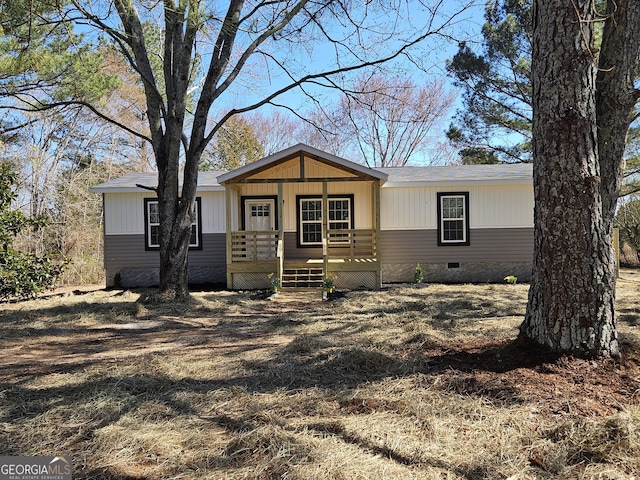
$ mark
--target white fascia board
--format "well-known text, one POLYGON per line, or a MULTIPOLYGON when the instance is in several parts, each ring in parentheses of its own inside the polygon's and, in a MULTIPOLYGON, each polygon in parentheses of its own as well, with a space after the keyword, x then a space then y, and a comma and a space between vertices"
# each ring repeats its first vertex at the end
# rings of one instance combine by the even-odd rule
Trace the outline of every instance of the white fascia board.
MULTIPOLYGON (((152 190, 138 187, 106 187, 102 188, 98 186, 99 187, 92 187, 90 190, 91 193, 97 193, 101 194, 108 193, 147 193, 152 194, 156 193, 152 190)), ((224 192, 225 188, 222 186, 204 186, 200 187, 197 187, 197 192, 224 192)))
MULTIPOLYGON (((93 193, 155 193, 150 189, 155 189, 158 181, 158 177, 157 173, 148 172, 146 173, 131 173, 94 186, 89 191, 93 193), (146 186, 150 188, 143 188, 138 185, 146 186)), ((215 178, 220 172, 200 172, 198 181, 197 192, 224 191, 224 187, 215 182, 215 178)), ((183 188, 181 179, 179 183, 179 188, 183 188)))
POLYGON ((485 185, 533 185, 532 179, 488 179, 484 180, 434 181, 409 181, 395 182, 391 181, 384 184, 381 188, 423 187, 445 187, 485 185))

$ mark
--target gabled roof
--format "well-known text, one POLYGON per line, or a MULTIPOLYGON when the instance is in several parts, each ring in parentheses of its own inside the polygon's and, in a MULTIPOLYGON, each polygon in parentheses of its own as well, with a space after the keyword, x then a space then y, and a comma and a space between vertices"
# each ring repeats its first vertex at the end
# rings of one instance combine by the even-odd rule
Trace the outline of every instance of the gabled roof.
MULTIPOLYGON (((158 181, 158 174, 154 172, 148 172, 144 173, 130 173, 121 177, 113 179, 90 188, 92 193, 113 193, 118 192, 122 193, 133 192, 142 192, 149 191, 149 188, 156 188, 158 181), (143 189, 141 186, 148 187, 143 189)), ((218 184, 216 178, 224 172, 210 172, 199 172, 198 177, 198 191, 224 191, 224 187, 218 184)))
POLYGON ((533 174, 533 164, 517 163, 513 164, 452 165, 446 166, 412 166, 377 168, 388 175, 388 180, 384 187, 417 186, 449 186, 475 184, 532 184, 533 174))
POLYGON ((237 181, 263 171, 281 162, 296 158, 303 155, 354 174, 382 180, 383 182, 387 180, 387 174, 381 171, 364 166, 304 144, 300 143, 298 144, 227 173, 222 174, 217 178, 220 184, 227 182, 237 181))

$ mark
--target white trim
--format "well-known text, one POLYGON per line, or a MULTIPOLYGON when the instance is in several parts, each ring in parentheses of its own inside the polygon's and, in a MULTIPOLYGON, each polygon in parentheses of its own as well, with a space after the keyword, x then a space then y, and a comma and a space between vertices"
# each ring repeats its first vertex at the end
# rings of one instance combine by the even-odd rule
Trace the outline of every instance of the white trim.
MULTIPOLYGON (((308 242, 304 241, 304 231, 303 226, 307 224, 319 224, 322 230, 322 197, 314 197, 310 198, 298 198, 299 218, 298 217, 299 228, 298 226, 299 234, 298 243, 302 246, 321 246, 323 241, 313 242, 308 242), (312 220, 303 220, 303 202, 314 202, 320 205, 319 212, 320 218, 312 220)), ((314 212, 318 212, 318 210, 314 210, 314 212)))
MULTIPOLYGON (((306 201, 321 202, 322 200, 322 196, 314 197, 316 196, 303 196, 298 199, 299 202, 297 208, 299 215, 297 228, 298 232, 298 244, 301 246, 321 246, 323 242, 305 242, 303 238, 303 224, 318 224, 322 225, 322 206, 320 206, 320 218, 313 220, 302 220, 302 202, 306 201)), ((343 197, 336 195, 331 195, 328 199, 328 203, 338 201, 346 201, 348 206, 348 219, 332 220, 328 217, 327 222, 327 227, 330 232, 331 230, 330 225, 338 223, 347 223, 347 230, 351 229, 354 211, 354 202, 351 196, 348 195, 343 197)), ((344 243, 348 243, 348 241, 342 241, 335 239, 330 243, 337 245, 344 243)), ((330 211, 329 208, 327 214, 330 215, 330 211)), ((341 228, 336 230, 342 230, 341 228)))
POLYGON ((467 243, 468 217, 468 207, 466 199, 467 195, 454 193, 450 194, 442 192, 439 197, 440 236, 439 240, 441 244, 458 244, 467 243), (462 216, 446 217, 445 216, 444 204, 446 199, 462 199, 462 216), (462 222, 462 238, 450 239, 444 239, 445 231, 445 226, 446 222, 462 222))
POLYGON ((146 210, 145 214, 146 223, 145 227, 147 244, 146 245, 147 248, 159 248, 160 244, 152 243, 152 228, 155 227, 159 228, 160 223, 159 220, 159 211, 156 213, 158 217, 158 222, 151 222, 151 206, 155 206, 158 210, 158 200, 147 200, 144 202, 146 210))
MULTIPOLYGON (((151 231, 152 227, 159 227, 159 211, 158 214, 158 222, 150 222, 150 205, 158 205, 158 200, 148 199, 144 199, 144 202, 146 210, 144 217, 145 221, 145 241, 146 243, 145 248, 150 249, 156 249, 160 248, 160 243, 152 244, 151 241, 152 236, 151 231)), ((199 225, 200 225, 199 220, 200 211, 199 213, 200 201, 195 201, 194 217, 192 220, 192 233, 195 226, 195 243, 189 243, 189 248, 200 248, 200 240, 202 233, 198 231, 199 225)))

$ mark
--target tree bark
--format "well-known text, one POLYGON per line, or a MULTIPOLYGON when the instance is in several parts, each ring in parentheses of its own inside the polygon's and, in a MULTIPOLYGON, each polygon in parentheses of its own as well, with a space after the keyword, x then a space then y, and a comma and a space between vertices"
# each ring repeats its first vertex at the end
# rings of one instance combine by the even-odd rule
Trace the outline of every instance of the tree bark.
POLYGON ((183 299, 189 297, 188 286, 188 258, 189 242, 191 234, 191 218, 195 202, 195 195, 191 198, 180 197, 178 189, 178 171, 176 158, 174 168, 159 170, 158 202, 160 217, 160 276, 159 291, 162 296, 168 299, 183 299))
POLYGON ((615 355, 619 353, 615 321, 614 302, 615 291, 614 256, 610 233, 603 215, 598 144, 594 34, 595 6, 594 2, 576 2, 536 0, 534 6, 533 56, 532 61, 533 105, 534 190, 535 200, 534 223, 534 260, 532 280, 525 319, 520 328, 520 338, 548 347, 552 350, 586 356, 615 355))
POLYGON ((639 93, 633 84, 638 75, 638 66, 640 62, 640 2, 632 0, 618 0, 614 3, 610 1, 607 7, 607 14, 599 56, 597 79, 596 104, 598 127, 598 148, 601 171, 601 192, 603 203, 603 214, 607 229, 612 231, 618 199, 623 179, 626 134, 634 116, 634 108, 638 100, 639 93))

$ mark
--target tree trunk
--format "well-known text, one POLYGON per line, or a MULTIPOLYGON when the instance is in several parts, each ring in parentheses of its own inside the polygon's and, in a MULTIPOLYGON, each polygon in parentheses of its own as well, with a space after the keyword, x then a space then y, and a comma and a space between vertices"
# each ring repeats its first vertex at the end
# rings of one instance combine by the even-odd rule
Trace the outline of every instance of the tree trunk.
POLYGON ((599 56, 597 83, 596 103, 598 126, 598 147, 602 180, 601 189, 603 204, 603 214, 608 230, 612 230, 624 171, 624 155, 626 144, 626 134, 633 119, 634 108, 638 99, 638 92, 633 84, 638 75, 638 65, 640 61, 640 2, 633 0, 617 0, 608 2, 607 14, 599 56))
MULTIPOLYGON (((197 169, 195 179, 189 179, 185 172, 183 183, 190 185, 184 185, 181 192, 179 188, 179 171, 178 166, 180 141, 171 140, 171 130, 166 133, 169 145, 165 156, 162 151, 158 157, 165 161, 158 161, 158 188, 157 193, 160 218, 160 273, 159 292, 165 299, 184 299, 189 296, 188 287, 188 255, 191 232, 193 210, 195 206, 195 194, 197 182, 197 169)), ((175 135, 180 135, 180 130, 172 129, 175 135)))
POLYGON ((614 302, 614 256, 610 234, 603 216, 597 138, 595 52, 593 45, 594 2, 576 2, 535 0, 534 7, 533 56, 532 61, 533 105, 534 190, 535 200, 534 225, 534 260, 532 280, 525 319, 520 328, 520 338, 548 347, 552 350, 586 356, 615 355, 619 353, 615 323, 614 302))
POLYGON ((168 300, 188 298, 189 294, 188 289, 188 258, 189 242, 191 234, 191 214, 186 212, 182 200, 177 198, 177 194, 166 195, 158 191, 161 237, 160 260, 160 276, 159 293, 168 300))

